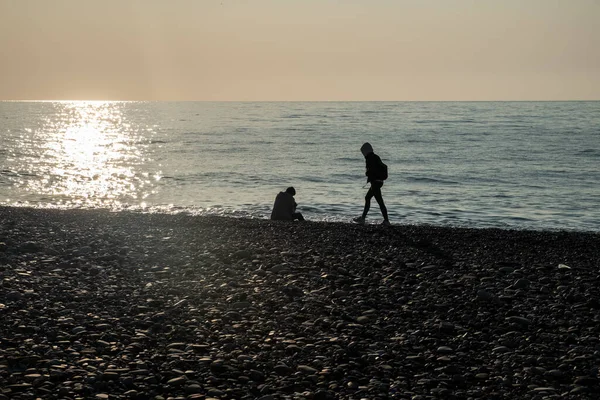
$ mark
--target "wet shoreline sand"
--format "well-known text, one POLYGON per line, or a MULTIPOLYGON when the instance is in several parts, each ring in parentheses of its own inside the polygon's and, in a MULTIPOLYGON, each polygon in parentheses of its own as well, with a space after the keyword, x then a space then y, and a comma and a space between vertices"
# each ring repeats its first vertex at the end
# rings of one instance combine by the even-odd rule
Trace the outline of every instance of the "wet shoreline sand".
POLYGON ((155 398, 264 398, 348 399, 419 398, 592 398, 600 389, 597 373, 600 362, 600 233, 522 231, 397 225, 389 228, 325 222, 288 223, 260 220, 73 210, 69 211, 0 207, 0 342, 0 399, 155 398))

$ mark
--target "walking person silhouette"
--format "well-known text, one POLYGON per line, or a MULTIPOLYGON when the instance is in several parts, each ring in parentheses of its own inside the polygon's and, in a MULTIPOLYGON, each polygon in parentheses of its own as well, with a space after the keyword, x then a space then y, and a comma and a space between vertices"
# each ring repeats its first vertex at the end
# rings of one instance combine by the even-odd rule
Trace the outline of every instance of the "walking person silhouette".
POLYGON ((353 221, 359 224, 364 224, 370 208, 371 199, 375 197, 384 219, 381 225, 390 226, 391 224, 389 220, 387 210, 382 195, 381 189, 388 176, 387 165, 382 162, 380 157, 374 153, 373 149, 370 143, 366 142, 362 146, 360 150, 365 158, 366 164, 366 169, 367 183, 370 183, 371 185, 365 197, 365 203, 362 215, 353 219, 353 221))

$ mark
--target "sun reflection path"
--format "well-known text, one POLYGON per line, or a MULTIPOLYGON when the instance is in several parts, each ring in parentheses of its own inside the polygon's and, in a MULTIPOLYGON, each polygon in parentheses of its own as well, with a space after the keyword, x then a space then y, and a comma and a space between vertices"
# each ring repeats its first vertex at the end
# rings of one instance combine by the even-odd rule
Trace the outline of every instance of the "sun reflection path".
POLYGON ((152 194, 156 178, 139 170, 138 166, 143 162, 143 149, 144 139, 137 127, 131 126, 123 116, 122 104, 115 102, 78 102, 60 102, 56 107, 61 107, 60 118, 47 119, 45 129, 47 137, 45 149, 42 157, 53 161, 48 163, 42 180, 32 184, 40 186, 30 189, 48 195, 54 204, 58 203, 70 207, 99 207, 122 208, 124 203, 139 204, 147 197, 152 194))

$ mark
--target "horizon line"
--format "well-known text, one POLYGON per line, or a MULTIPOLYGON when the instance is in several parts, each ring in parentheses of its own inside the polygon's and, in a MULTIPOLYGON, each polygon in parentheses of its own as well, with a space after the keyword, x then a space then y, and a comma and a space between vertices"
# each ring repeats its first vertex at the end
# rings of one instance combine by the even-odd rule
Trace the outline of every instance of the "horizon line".
POLYGON ((174 99, 166 100, 125 100, 121 99, 117 100, 101 99, 0 99, 0 102, 195 102, 218 103, 310 103, 349 103, 372 102, 390 103, 394 102, 398 103, 421 102, 591 102, 600 101, 600 98, 596 99, 566 99, 538 100, 534 99, 526 100, 172 100, 174 99))

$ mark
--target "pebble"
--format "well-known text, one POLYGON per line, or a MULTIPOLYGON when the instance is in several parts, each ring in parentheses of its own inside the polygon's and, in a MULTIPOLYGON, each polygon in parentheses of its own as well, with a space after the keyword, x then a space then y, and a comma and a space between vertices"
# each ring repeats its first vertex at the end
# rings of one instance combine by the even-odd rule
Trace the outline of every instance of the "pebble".
POLYGON ((574 383, 575 385, 588 386, 598 385, 599 381, 598 378, 594 377, 586 376, 580 376, 575 379, 574 383))
POLYGON ((246 309, 252 306, 253 305, 249 302, 245 301, 240 301, 242 302, 236 302, 232 304, 231 305, 232 308, 238 310, 246 309))
POLYGON ((493 348, 492 352, 493 351, 495 353, 506 353, 511 351, 512 350, 508 347, 504 346, 500 346, 493 348))
POLYGON ((451 347, 445 346, 441 346, 437 348, 437 352, 441 354, 449 354, 454 352, 454 351, 451 347))
POLYGON ((5 299, 10 302, 14 302, 19 301, 23 298, 23 294, 19 292, 15 291, 11 291, 13 292, 9 292, 5 295, 5 299))
POLYGON ((444 332, 445 333, 452 333, 455 331, 455 327, 454 324, 447 322, 441 322, 439 326, 440 331, 444 332))
POLYGON ((549 387, 538 387, 533 389, 533 392, 539 393, 542 392, 555 392, 556 390, 555 388, 549 387))
POLYGON ((303 373, 311 375, 314 374, 318 373, 318 371, 316 369, 306 365, 299 365, 297 368, 297 370, 303 373))
POLYGON ((284 376, 289 375, 293 372, 293 369, 288 366, 284 364, 279 364, 274 367, 275 372, 280 375, 284 376))
POLYGON ((167 383, 167 384, 175 386, 183 385, 187 380, 188 379, 184 376, 180 376, 182 377, 178 377, 170 379, 167 383))
POLYGON ((477 292, 477 297, 482 300, 487 301, 496 301, 498 300, 497 296, 493 294, 488 291, 483 289, 479 289, 477 292))
POLYGON ((285 274, 290 272, 290 270, 288 266, 283 264, 279 265, 277 265, 272 267, 269 271, 272 273, 277 274, 285 274))
POLYGON ((518 324, 523 326, 527 326, 531 325, 532 321, 524 317, 516 316, 510 316, 505 319, 509 322, 518 324))
POLYGON ((518 280, 511 286, 515 289, 524 289, 529 287, 530 283, 530 281, 526 279, 523 278, 518 280))

